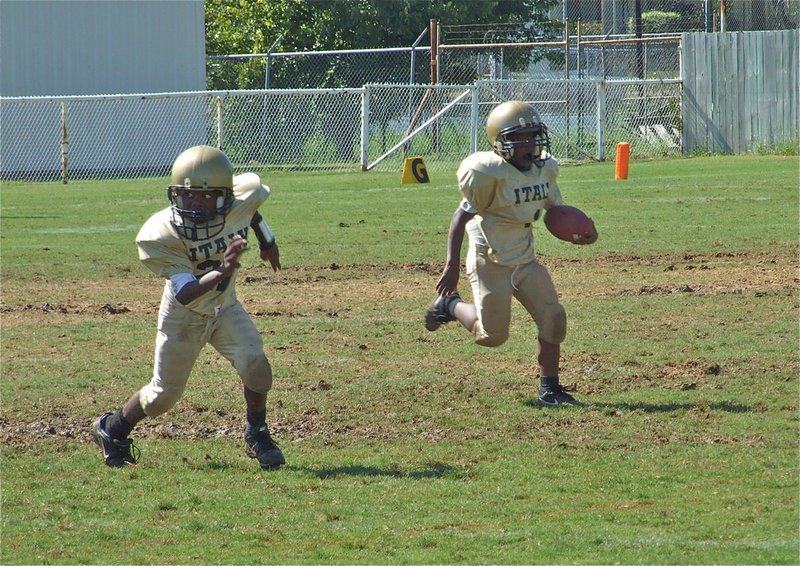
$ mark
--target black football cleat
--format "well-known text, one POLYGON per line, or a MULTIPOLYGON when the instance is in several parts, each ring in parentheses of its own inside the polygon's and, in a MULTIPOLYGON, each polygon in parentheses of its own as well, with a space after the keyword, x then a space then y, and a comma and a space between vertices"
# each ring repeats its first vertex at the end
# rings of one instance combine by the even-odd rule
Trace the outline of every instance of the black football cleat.
POLYGON ((564 390, 560 385, 555 385, 539 391, 538 402, 543 405, 552 407, 569 406, 583 406, 583 404, 577 400, 564 390))
POLYGON ((102 450, 105 464, 111 467, 117 467, 132 466, 136 464, 139 458, 140 453, 137 447, 134 446, 133 440, 129 438, 121 439, 111 437, 104 429, 105 423, 108 418, 113 413, 107 412, 94 422, 93 429, 94 440, 102 450))
POLYGON ((428 331, 435 331, 441 326, 456 319, 450 313, 449 307, 452 302, 461 301, 460 295, 456 292, 446 296, 441 295, 431 302, 426 312, 425 319, 425 326, 428 331))
POLYGON ((262 469, 268 470, 277 468, 285 464, 285 459, 283 454, 279 447, 273 441, 266 426, 263 426, 258 429, 252 429, 248 426, 245 431, 244 437, 246 446, 246 453, 252 458, 256 458, 259 462, 262 469))

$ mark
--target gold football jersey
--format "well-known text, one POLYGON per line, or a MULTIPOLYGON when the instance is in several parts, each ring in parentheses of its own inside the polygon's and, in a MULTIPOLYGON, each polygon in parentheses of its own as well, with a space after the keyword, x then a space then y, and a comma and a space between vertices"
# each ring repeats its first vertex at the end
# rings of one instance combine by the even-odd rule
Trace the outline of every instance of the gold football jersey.
POLYGON ((558 162, 550 156, 542 168, 533 167, 528 171, 520 171, 492 151, 475 152, 463 160, 457 172, 457 176, 461 193, 477 213, 467 226, 467 231, 473 233, 475 228, 479 229, 489 247, 489 256, 494 262, 504 265, 519 265, 535 260, 535 255, 531 223, 538 211, 562 204, 561 194, 556 179, 558 172, 558 162))
MULTIPOLYGON (((171 293, 170 277, 180 273, 190 274, 198 278, 222 265, 224 252, 229 241, 237 235, 247 238, 249 226, 253 215, 269 195, 269 188, 261 183, 260 178, 253 173, 234 176, 234 201, 227 215, 223 232, 211 239, 194 241, 180 238, 172 223, 172 213, 169 207, 156 213, 147 220, 138 233, 136 240, 140 259, 155 275, 167 279, 164 292, 171 293)), ((215 289, 197 298, 186 307, 201 314, 214 315, 235 299, 235 273, 215 289)))

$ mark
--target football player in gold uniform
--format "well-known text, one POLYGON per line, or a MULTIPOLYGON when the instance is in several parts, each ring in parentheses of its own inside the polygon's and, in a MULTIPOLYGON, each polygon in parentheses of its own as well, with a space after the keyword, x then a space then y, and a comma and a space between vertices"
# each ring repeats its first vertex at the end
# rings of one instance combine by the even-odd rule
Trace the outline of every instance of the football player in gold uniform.
MULTIPOLYGON (((560 344, 564 341, 567 328, 565 311, 559 300, 549 272, 536 258, 531 223, 549 208, 563 203, 557 180, 558 164, 551 154, 547 128, 531 105, 521 101, 509 101, 496 106, 487 117, 486 131, 493 151, 479 151, 464 159, 457 172, 459 187, 463 197, 453 216, 449 227, 446 264, 436 286, 439 295, 428 307, 425 318, 426 328, 432 332, 447 322, 456 320, 473 333, 476 344, 493 348, 503 344, 509 335, 512 296, 520 301, 533 318, 538 330, 537 360, 540 372, 539 403, 549 406, 580 405, 559 383, 560 344), (457 291, 463 238, 465 231, 469 239, 465 270, 472 287, 474 304, 463 302, 457 291)), ((578 238, 576 244, 590 244, 596 240, 595 236, 578 238)))
POLYGON ((184 151, 173 164, 168 195, 170 206, 152 215, 141 228, 136 239, 140 259, 155 275, 166 280, 159 311, 153 375, 149 383, 137 391, 114 413, 105 413, 94 424, 94 438, 103 451, 105 464, 114 467, 136 464, 139 452, 128 435, 143 418, 161 415, 171 409, 182 396, 192 368, 203 346, 209 343, 232 364, 242 381, 247 423, 244 435, 247 453, 257 459, 263 469, 277 468, 285 463, 284 455, 271 438, 266 421, 266 398, 272 384, 272 369, 264 352, 262 337, 236 297, 235 280, 241 254, 247 249, 249 229, 253 231, 260 247, 260 257, 276 271, 280 268, 279 250, 273 233, 258 211, 269 195, 269 190, 253 172, 234 176, 231 162, 221 150, 207 146, 195 146, 184 151))

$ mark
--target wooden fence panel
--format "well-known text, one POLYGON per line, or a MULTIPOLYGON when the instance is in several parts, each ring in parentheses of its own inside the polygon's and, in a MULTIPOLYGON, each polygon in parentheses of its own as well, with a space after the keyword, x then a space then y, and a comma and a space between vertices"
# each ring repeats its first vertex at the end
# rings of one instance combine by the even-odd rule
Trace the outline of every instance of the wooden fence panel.
POLYGON ((681 78, 683 82, 682 121, 683 125, 682 144, 685 152, 706 151, 713 153, 743 153, 752 151, 759 144, 773 145, 789 140, 797 140, 800 133, 798 102, 800 88, 798 52, 800 45, 800 30, 783 31, 716 33, 687 33, 682 35, 681 50, 681 78))

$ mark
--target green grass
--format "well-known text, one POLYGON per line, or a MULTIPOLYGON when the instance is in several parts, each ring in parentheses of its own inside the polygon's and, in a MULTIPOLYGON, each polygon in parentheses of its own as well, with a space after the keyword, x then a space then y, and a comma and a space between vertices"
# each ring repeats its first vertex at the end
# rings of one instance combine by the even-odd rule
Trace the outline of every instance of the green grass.
POLYGON ((550 269, 569 316, 569 333, 562 349, 562 378, 587 405, 581 409, 549 410, 535 405, 535 329, 516 304, 509 343, 493 350, 476 347, 466 332, 452 325, 428 334, 420 322, 443 263, 447 226, 459 197, 453 171, 432 171, 430 185, 400 185, 400 171, 341 174, 270 173, 263 178, 274 191, 263 212, 278 236, 284 270, 275 275, 249 254, 239 277, 238 293, 263 335, 275 375, 269 420, 289 463, 279 472, 263 473, 242 450, 243 405, 238 381, 227 363, 210 349, 200 356, 183 400, 168 415, 144 421, 134 434, 143 456, 136 469, 114 470, 104 467, 88 432, 95 416, 118 406, 149 378, 161 284, 139 264, 133 240, 142 221, 165 204, 164 179, 48 184, 4 183, 0 191, 0 267, 2 271, 0 429, 3 564, 369 563, 796 564, 800 558, 798 475, 798 197, 800 165, 796 157, 736 156, 632 162, 628 181, 614 181, 613 163, 562 167, 560 183, 566 201, 591 213, 602 236, 593 247, 570 246, 549 236, 540 222, 534 227, 539 255, 550 269))

